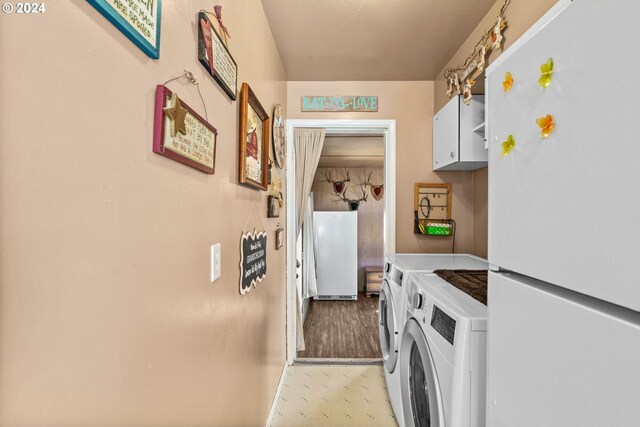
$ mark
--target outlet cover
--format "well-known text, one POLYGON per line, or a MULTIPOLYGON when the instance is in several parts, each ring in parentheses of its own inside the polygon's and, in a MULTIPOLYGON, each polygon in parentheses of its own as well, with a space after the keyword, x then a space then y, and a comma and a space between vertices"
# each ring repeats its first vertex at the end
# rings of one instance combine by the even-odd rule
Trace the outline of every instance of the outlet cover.
POLYGON ((219 243, 211 246, 211 264, 210 281, 213 282, 218 279, 221 275, 221 244, 219 243))

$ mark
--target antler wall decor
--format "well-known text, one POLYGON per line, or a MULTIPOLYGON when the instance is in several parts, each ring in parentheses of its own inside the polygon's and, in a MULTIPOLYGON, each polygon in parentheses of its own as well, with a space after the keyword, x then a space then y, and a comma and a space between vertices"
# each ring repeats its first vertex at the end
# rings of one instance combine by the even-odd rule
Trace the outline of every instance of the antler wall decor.
POLYGON ((351 181, 350 180, 349 173, 347 170, 346 174, 346 178, 340 181, 336 181, 331 178, 331 174, 329 171, 325 172, 325 182, 329 182, 333 185, 333 189, 335 193, 335 194, 340 195, 345 192, 346 188, 346 183, 351 181))
POLYGON ((340 200, 347 202, 350 211, 357 211, 361 202, 366 201, 368 196, 365 191, 365 190, 361 188, 362 193, 362 197, 358 199, 348 199, 345 195, 344 193, 339 195, 340 196, 340 200))
POLYGON ((372 171, 368 176, 366 182, 361 184, 361 186, 366 187, 371 187, 370 191, 372 196, 374 200, 378 201, 383 197, 384 191, 384 184, 375 185, 371 183, 371 179, 372 171))

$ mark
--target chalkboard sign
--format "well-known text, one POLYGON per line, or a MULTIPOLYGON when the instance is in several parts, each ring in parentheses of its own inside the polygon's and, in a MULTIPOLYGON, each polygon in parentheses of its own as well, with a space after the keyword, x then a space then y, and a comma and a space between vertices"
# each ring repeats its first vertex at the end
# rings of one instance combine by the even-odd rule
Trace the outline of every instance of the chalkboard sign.
POLYGON ((256 287, 256 284, 262 281, 266 275, 266 261, 267 235, 265 231, 258 232, 254 231, 242 235, 240 247, 241 251, 240 274, 240 294, 244 294, 251 290, 251 286, 256 287))

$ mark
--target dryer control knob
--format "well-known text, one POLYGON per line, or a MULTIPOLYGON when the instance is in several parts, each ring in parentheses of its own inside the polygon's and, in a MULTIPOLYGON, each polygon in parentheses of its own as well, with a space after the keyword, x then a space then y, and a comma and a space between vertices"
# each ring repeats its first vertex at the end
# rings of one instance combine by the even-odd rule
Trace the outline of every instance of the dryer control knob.
POLYGON ((424 299, 422 294, 418 293, 415 293, 413 299, 413 308, 416 309, 421 309, 423 305, 423 301, 424 299))
POLYGON ((386 273, 390 272, 391 268, 391 264, 389 263, 385 263, 385 271, 386 273))

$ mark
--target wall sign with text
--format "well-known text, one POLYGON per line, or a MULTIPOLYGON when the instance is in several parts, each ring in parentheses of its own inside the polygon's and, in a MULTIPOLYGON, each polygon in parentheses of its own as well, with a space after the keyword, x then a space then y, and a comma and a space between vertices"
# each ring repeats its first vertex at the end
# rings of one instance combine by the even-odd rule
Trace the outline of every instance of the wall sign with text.
POLYGON ((161 0, 86 0, 93 6, 117 28, 145 53, 150 57, 154 59, 159 59, 161 16, 161 0))
POLYGON ((237 99, 237 65, 230 53, 227 47, 209 19, 205 11, 201 11, 198 15, 198 57, 199 61, 229 97, 232 101, 237 99))
POLYGON ((301 96, 301 111, 306 112, 378 112, 378 96, 301 96))
POLYGON ((156 91, 153 148, 154 152, 207 173, 214 174, 217 130, 203 118, 181 100, 178 96, 163 85, 158 85, 156 91))
POLYGON ((240 245, 241 254, 240 271, 240 293, 243 295, 248 292, 266 277, 266 272, 267 266, 266 262, 267 242, 267 235, 265 231, 258 232, 254 230, 254 232, 249 232, 242 235, 240 245))

